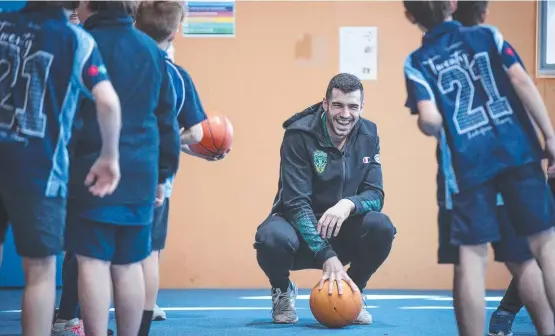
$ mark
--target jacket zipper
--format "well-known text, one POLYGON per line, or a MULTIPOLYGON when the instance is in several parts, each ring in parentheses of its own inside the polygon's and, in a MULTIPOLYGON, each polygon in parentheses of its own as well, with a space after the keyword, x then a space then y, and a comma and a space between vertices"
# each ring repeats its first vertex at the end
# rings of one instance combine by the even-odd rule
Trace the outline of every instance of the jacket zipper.
POLYGON ((342 153, 342 175, 341 190, 340 199, 343 199, 344 183, 345 183, 346 175, 346 166, 345 155, 346 154, 342 153))

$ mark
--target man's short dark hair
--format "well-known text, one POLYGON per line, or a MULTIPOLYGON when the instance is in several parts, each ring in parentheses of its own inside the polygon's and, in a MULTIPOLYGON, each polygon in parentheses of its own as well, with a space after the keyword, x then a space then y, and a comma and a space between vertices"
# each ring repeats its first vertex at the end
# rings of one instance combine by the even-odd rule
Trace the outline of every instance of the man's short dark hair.
POLYGON ((451 1, 408 1, 404 0, 404 8, 413 16, 416 22, 427 30, 429 30, 443 23, 451 14, 451 1))
POLYGON ((489 5, 489 1, 459 1, 457 5, 457 9, 453 14, 453 18, 461 23, 466 26, 473 26, 478 25, 483 23, 483 17, 489 5))
POLYGON ((134 14, 138 5, 137 1, 90 1, 88 4, 88 9, 92 12, 118 11, 122 11, 126 13, 131 16, 134 14))
POLYGON ((330 101, 332 97, 332 93, 333 89, 337 89, 341 91, 346 94, 360 90, 361 96, 361 103, 364 99, 364 91, 363 86, 360 80, 356 76, 346 73, 340 73, 332 78, 329 83, 326 92, 326 100, 330 101))

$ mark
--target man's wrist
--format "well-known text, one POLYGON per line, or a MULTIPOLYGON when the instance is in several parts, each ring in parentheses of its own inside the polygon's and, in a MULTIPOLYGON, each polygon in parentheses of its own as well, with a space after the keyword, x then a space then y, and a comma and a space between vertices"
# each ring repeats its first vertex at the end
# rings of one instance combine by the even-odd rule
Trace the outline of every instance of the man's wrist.
POLYGON ((350 213, 351 214, 355 212, 356 208, 356 207, 355 203, 351 200, 347 198, 343 199, 340 201, 343 202, 349 207, 350 213))
POLYGON ((327 260, 333 257, 337 257, 337 255, 335 251, 333 249, 331 245, 330 245, 317 252, 315 256, 317 261, 323 265, 327 260))

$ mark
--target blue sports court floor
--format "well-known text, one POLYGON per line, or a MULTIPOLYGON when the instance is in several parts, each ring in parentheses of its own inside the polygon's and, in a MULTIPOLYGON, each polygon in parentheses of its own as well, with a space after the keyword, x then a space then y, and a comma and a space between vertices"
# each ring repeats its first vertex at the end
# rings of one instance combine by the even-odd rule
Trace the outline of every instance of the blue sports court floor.
MULTIPOLYGON (((444 291, 367 291, 369 310, 373 315, 374 323, 369 326, 351 326, 341 330, 328 330, 317 323, 311 314, 308 303, 309 290, 300 290, 297 303, 300 320, 297 325, 272 325, 270 313, 271 303, 268 290, 164 290, 160 292, 158 303, 167 312, 168 320, 161 322, 154 322, 151 335, 158 336, 275 336, 339 335, 344 336, 457 336, 450 292, 444 291)), ((20 301, 21 291, 0 290, 0 335, 5 336, 20 335, 20 301)), ((513 330, 515 336, 535 335, 533 326, 527 313, 524 309, 516 318, 513 330)), ((499 291, 490 291, 487 295, 488 317, 496 308, 503 293, 499 291)), ((110 325, 116 326, 112 312, 110 325)))

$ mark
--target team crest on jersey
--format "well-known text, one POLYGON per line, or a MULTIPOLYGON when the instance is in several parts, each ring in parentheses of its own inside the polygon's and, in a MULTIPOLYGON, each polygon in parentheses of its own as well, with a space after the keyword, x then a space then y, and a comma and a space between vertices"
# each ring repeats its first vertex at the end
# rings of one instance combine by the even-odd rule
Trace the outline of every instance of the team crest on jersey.
POLYGON ((313 162, 316 170, 319 174, 323 173, 327 164, 327 153, 324 152, 320 150, 317 150, 313 152, 313 162))

